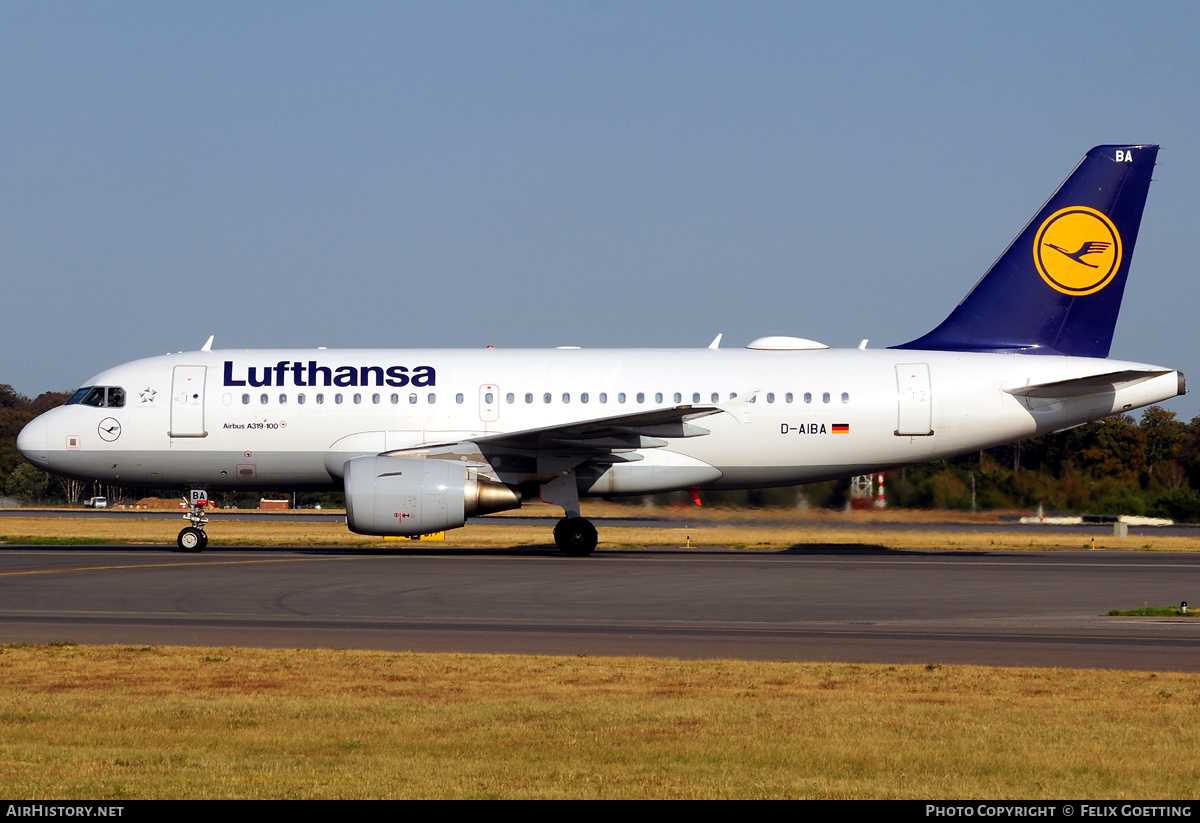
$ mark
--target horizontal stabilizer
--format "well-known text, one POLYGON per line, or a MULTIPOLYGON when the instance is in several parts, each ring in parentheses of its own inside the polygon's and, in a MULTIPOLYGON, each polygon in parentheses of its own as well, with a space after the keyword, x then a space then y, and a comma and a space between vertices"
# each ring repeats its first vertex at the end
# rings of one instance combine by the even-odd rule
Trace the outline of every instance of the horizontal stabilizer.
POLYGON ((1170 370, 1125 370, 1103 374, 1007 389, 1007 393, 1014 395, 1035 398, 1069 398, 1110 392, 1170 373, 1170 370))

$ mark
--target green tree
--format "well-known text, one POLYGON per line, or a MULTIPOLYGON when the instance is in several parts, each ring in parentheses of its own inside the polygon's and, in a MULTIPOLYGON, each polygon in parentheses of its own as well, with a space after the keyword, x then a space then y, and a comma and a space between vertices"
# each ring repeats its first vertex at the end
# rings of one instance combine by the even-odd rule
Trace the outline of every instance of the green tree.
POLYGON ((30 401, 5 384, 0 384, 0 483, 6 487, 9 476, 16 468, 27 464, 16 449, 16 438, 21 430, 35 415, 30 406, 30 401))
MULTIPOLYGON (((1156 406, 1151 406, 1144 411, 1141 420, 1140 428, 1144 435, 1146 446, 1147 472, 1148 480, 1155 481, 1155 468, 1161 463, 1168 461, 1174 462, 1179 455, 1187 433, 1185 425, 1176 419, 1175 413, 1156 406)), ((1169 485, 1173 478, 1162 478, 1161 485, 1169 485)))
POLYGON ((1143 432, 1128 415, 1117 415, 1074 429, 1067 433, 1066 443, 1069 454, 1061 460, 1059 473, 1064 474, 1065 464, 1070 463, 1094 480, 1111 479, 1128 486, 1140 485, 1140 471, 1147 465, 1146 439, 1143 432))
POLYGON ((9 474, 5 486, 5 491, 8 495, 19 498, 26 502, 43 500, 50 485, 50 475, 35 468, 27 463, 22 463, 9 474))

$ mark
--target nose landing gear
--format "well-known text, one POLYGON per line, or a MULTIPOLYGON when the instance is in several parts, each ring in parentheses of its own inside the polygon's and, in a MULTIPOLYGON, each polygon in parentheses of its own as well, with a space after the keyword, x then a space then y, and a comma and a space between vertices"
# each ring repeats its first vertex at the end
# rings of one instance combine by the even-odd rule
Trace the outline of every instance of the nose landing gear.
POLYGON ((186 527, 178 534, 177 543, 179 549, 185 552, 201 552, 206 547, 208 540, 206 533, 202 529, 195 527, 186 527))
POLYGON ((206 547, 209 540, 203 527, 208 521, 205 510, 209 505, 206 492, 202 490, 192 490, 190 504, 182 518, 191 522, 191 526, 182 529, 177 538, 177 545, 180 550, 186 552, 202 552, 206 547))

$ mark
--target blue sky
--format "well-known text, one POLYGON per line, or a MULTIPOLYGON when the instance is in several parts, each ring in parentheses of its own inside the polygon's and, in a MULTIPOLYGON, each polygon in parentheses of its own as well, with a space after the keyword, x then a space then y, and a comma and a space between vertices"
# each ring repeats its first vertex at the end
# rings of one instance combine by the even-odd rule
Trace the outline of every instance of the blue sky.
MULTIPOLYGON (((836 345, 890 345, 916 338, 943 320, 1091 145, 1113 141, 1162 144, 1112 356, 1181 368, 1200 381, 1194 253, 1200 198, 1200 10, 1195 4, 731 3, 0 3, 0 245, 5 289, 1 380, 30 395, 75 387, 103 368, 139 357, 199 347, 210 333, 221 347, 704 346, 720 331, 729 347, 766 334, 796 334, 836 345)), ((1169 405, 1187 420, 1200 410, 1194 394, 1169 405)))

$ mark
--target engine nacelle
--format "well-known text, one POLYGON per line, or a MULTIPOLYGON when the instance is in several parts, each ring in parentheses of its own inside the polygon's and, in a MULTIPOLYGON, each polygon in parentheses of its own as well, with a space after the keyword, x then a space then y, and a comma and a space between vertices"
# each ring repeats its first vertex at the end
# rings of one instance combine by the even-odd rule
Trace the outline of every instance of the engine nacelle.
POLYGON ((521 507, 519 495, 503 484, 479 476, 462 463, 444 460, 400 458, 384 456, 365 456, 347 460, 343 467, 348 526, 353 532, 371 535, 411 536, 462 527, 468 515, 488 513, 521 507))

